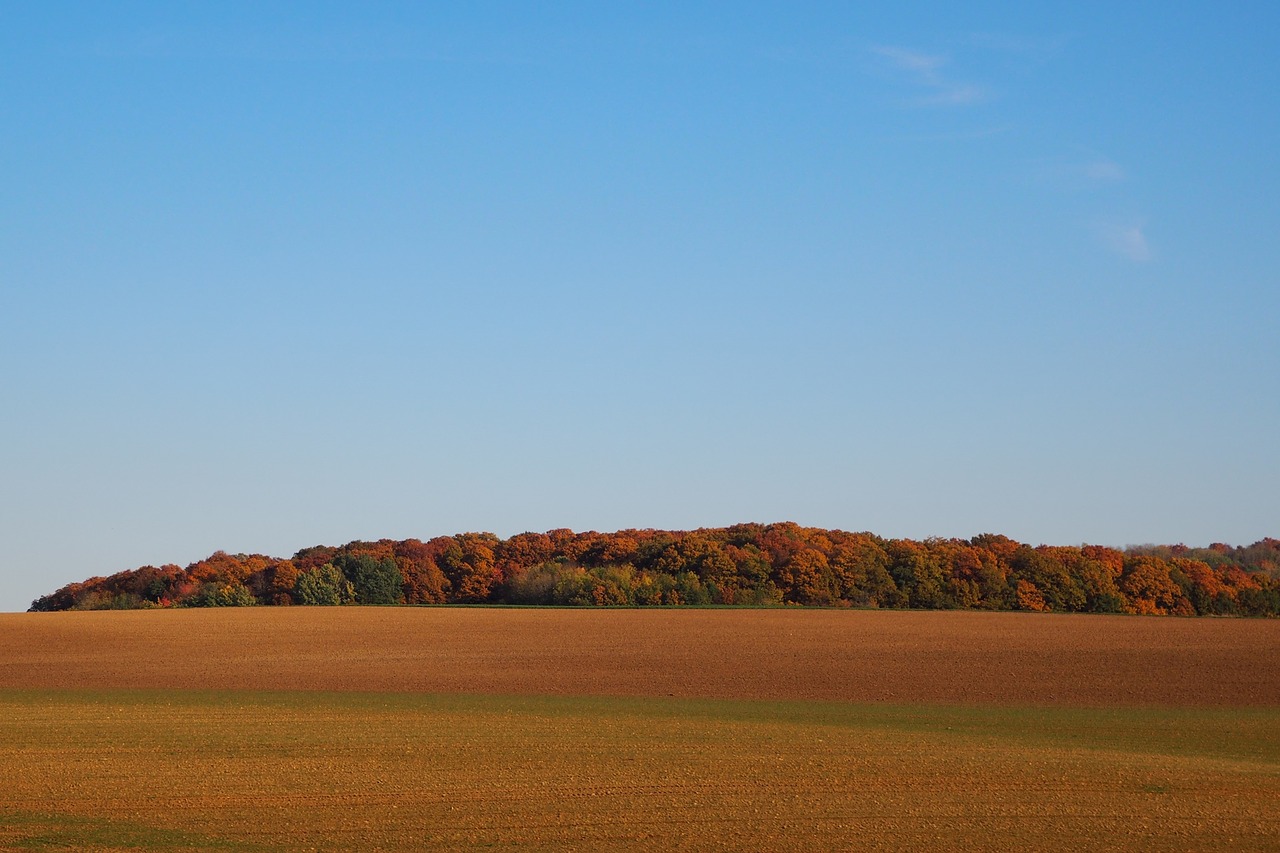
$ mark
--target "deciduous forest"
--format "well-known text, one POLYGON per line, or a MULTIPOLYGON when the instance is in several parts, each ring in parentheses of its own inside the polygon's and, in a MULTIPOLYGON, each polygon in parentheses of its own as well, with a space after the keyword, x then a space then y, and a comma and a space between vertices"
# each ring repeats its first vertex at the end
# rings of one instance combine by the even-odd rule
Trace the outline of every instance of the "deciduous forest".
POLYGON ((688 531, 632 530, 604 533, 557 530, 501 538, 489 533, 466 533, 429 539, 362 541, 304 548, 288 559, 220 552, 186 566, 146 566, 68 585, 33 602, 30 611, 269 605, 418 604, 497 604, 586 606, 793 605, 839 607, 1009 610, 1184 615, 1275 616, 1280 613, 1280 540, 1268 537, 1244 548, 1215 543, 1206 548, 1146 545, 1119 550, 1102 546, 1030 546, 993 533, 966 540, 932 538, 918 541, 776 523, 688 531))

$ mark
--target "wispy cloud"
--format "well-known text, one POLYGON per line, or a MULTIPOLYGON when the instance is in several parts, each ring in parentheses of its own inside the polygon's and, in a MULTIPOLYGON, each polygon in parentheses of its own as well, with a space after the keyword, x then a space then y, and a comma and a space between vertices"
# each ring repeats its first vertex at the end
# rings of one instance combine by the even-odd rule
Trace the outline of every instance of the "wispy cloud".
POLYGON ((937 80, 938 69, 945 65, 948 61, 947 57, 940 55, 933 55, 891 46, 876 46, 872 51, 888 60, 899 69, 917 74, 921 77, 923 82, 933 82, 937 80))
POLYGON ((988 90, 976 84, 955 79, 943 70, 951 63, 947 55, 927 53, 895 46, 874 46, 871 51, 897 73, 925 93, 911 102, 919 106, 966 106, 989 100, 990 94, 988 90))
POLYGON ((1100 223, 1098 227, 1098 234, 1104 245, 1112 251, 1134 262, 1147 262, 1153 259, 1154 254, 1145 232, 1145 222, 1140 221, 1100 223))
POLYGON ((1029 173, 1034 180, 1060 191, 1068 192, 1095 191, 1127 182, 1129 178, 1129 172, 1123 165, 1107 156, 1093 152, 1083 151, 1070 156, 1037 159, 1028 161, 1029 173))
POLYGON ((988 95, 987 91, 981 87, 969 84, 957 84, 940 87, 940 91, 932 95, 921 98, 919 102, 926 105, 955 106, 961 106, 978 103, 987 99, 988 95))
POLYGON ((1078 166, 1078 172, 1089 180, 1099 182, 1112 182, 1124 180, 1127 176, 1125 170, 1116 162, 1106 158, 1099 158, 1078 166))

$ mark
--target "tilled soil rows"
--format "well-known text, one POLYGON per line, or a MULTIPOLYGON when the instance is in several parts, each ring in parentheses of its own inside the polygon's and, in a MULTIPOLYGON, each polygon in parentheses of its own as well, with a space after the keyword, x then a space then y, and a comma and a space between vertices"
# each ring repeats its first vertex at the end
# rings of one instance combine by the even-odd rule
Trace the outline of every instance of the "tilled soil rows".
POLYGON ((162 688, 701 697, 713 698, 1066 705, 1276 706, 1280 700, 1280 621, 1003 613, 806 610, 395 608, 343 607, 0 614, 0 687, 73 688, 162 688))

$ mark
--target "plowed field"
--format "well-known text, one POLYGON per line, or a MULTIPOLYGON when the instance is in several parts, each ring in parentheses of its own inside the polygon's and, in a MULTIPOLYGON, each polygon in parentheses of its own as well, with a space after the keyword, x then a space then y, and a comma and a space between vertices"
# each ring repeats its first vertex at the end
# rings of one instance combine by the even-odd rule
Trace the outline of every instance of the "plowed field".
POLYGON ((513 849, 1280 850, 1280 623, 1262 621, 819 611, 622 611, 284 608, 248 610, 0 615, 0 849, 185 850, 513 849))
POLYGON ((463 608, 229 608, 225 609, 0 615, 0 687, 243 689, 703 697, 708 698, 1023 704, 1216 706, 1280 705, 1280 621, 1152 618, 1001 613, 786 610, 590 610, 463 608))

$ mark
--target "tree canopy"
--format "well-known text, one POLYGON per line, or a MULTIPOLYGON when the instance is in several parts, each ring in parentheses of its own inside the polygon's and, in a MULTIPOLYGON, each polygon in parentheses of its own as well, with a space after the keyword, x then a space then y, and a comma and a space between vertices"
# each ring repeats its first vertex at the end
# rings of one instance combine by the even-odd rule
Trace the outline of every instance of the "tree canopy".
POLYGON ((1011 610, 1186 615, 1277 616, 1280 612, 1280 540, 1268 537, 1243 548, 1216 543, 1204 548, 1145 544, 1120 550, 1096 545, 1034 547, 995 533, 967 539, 885 539, 872 533, 810 528, 786 522, 679 531, 625 529, 610 534, 559 529, 502 538, 490 533, 466 533, 429 539, 363 541, 305 548, 288 558, 218 552, 188 566, 146 566, 68 585, 33 602, 31 611, 203 606, 488 603, 589 606, 766 605, 1011 610))

